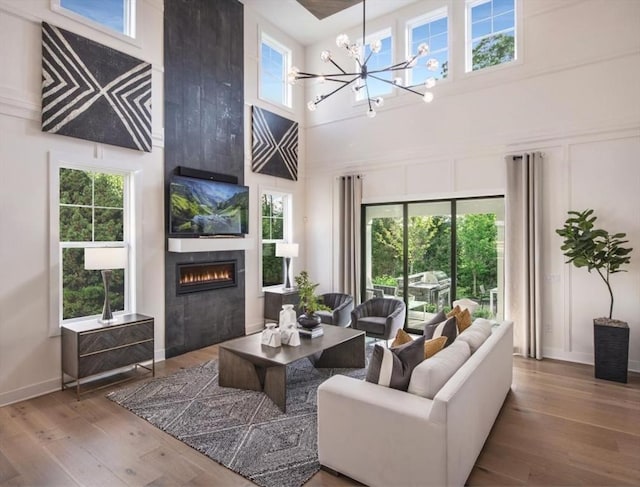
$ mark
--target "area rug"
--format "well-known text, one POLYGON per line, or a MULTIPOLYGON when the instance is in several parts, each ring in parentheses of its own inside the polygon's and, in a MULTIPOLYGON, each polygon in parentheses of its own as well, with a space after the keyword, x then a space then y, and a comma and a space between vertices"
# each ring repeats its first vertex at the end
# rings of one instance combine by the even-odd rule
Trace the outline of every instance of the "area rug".
POLYGON ((157 427, 237 473, 263 487, 300 487, 320 468, 317 453, 317 432, 316 393, 319 385, 335 373, 363 379, 367 369, 315 369, 306 358, 287 366, 287 412, 283 413, 264 393, 218 386, 218 363, 215 359, 198 366, 181 370, 167 377, 157 378, 109 393, 107 397, 157 427))

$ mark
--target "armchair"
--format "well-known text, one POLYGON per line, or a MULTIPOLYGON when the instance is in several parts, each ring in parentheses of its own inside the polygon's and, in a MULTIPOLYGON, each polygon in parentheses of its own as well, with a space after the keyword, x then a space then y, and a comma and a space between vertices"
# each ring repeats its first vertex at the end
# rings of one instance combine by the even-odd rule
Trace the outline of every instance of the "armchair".
POLYGON ((398 329, 403 328, 405 320, 406 308, 404 302, 398 299, 388 298, 373 298, 355 307, 351 314, 351 328, 365 331, 366 335, 372 337, 386 340, 395 337, 398 329))
POLYGON ((345 327, 349 327, 351 316, 351 312, 354 306, 353 299, 350 295, 339 293, 326 293, 320 296, 321 302, 328 307, 332 309, 328 311, 320 310, 316 312, 321 318, 322 323, 345 327))

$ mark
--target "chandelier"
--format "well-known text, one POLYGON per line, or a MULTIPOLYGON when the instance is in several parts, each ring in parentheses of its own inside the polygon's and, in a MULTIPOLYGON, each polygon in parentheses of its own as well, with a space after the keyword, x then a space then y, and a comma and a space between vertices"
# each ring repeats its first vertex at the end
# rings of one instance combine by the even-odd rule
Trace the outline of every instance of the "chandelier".
MULTIPOLYGON (((369 45, 369 53, 365 57, 366 31, 366 0, 363 1, 362 43, 351 42, 346 34, 337 35, 336 44, 339 48, 345 49, 349 57, 355 61, 356 71, 344 70, 333 58, 331 51, 327 50, 322 51, 320 57, 323 62, 332 64, 338 71, 331 74, 318 74, 303 72, 296 67, 292 67, 288 73, 288 83, 292 85, 296 84, 298 80, 311 79, 316 79, 322 82, 327 81, 338 83, 338 87, 324 94, 317 95, 307 103, 307 108, 311 111, 315 111, 318 104, 350 85, 355 93, 363 92, 366 97, 368 107, 367 116, 371 118, 376 116, 375 108, 383 106, 384 100, 381 96, 371 97, 368 81, 370 78, 391 85, 395 88, 416 94, 422 97, 425 103, 430 103, 433 99, 433 92, 427 91, 436 85, 435 77, 429 77, 425 82, 407 86, 403 86, 401 77, 392 77, 392 81, 384 78, 383 73, 393 73, 410 69, 417 65, 418 59, 428 54, 429 48, 426 43, 422 43, 417 47, 417 52, 401 62, 379 69, 369 69, 367 65, 372 55, 379 53, 382 47, 382 43, 379 39, 372 41, 369 45), (423 87, 425 91, 421 92, 417 89, 423 87)), ((439 61, 431 57, 426 63, 428 71, 436 71, 439 66, 439 61)))

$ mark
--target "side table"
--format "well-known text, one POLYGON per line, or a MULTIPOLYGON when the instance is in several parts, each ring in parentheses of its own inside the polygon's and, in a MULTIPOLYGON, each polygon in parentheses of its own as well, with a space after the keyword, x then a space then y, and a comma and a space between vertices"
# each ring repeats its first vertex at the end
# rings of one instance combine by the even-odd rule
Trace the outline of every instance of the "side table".
POLYGON ((299 295, 297 289, 286 289, 282 287, 277 288, 272 288, 264 291, 264 318, 265 322, 268 320, 278 322, 279 320, 279 314, 284 304, 293 304, 298 317, 300 313, 297 308, 299 301, 299 295))
MULTIPOLYGON (((141 367, 155 375, 154 344, 154 317, 139 314, 131 314, 118 317, 108 324, 102 324, 97 321, 81 323, 69 323, 61 326, 61 389, 75 387, 78 401, 82 393, 80 387, 82 379, 128 366, 141 367), (140 365, 146 361, 152 361, 150 366, 140 365), (71 377, 72 381, 65 381, 65 375, 71 377)), ((111 385, 121 381, 109 383, 111 385)))

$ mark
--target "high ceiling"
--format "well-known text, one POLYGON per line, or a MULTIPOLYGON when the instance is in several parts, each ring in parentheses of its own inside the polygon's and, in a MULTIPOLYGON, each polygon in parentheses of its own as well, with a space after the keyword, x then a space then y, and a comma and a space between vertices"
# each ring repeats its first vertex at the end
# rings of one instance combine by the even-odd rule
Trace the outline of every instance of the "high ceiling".
MULTIPOLYGON (((240 0, 247 7, 251 8, 278 28, 299 42, 303 45, 308 45, 337 34, 362 24, 362 3, 357 0, 240 0), (321 20, 315 16, 321 17, 328 15, 321 20), (338 13, 331 14, 332 10, 338 13), (305 8, 302 3, 310 9, 305 8)), ((367 20, 375 18, 397 10, 417 1, 418 0, 366 0, 366 16, 367 20)))

